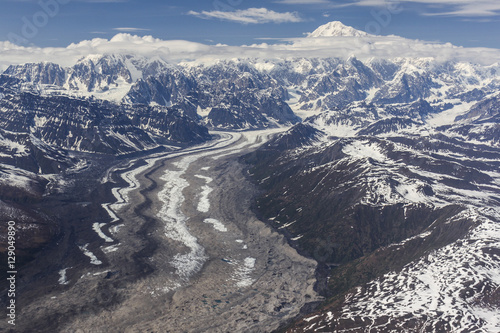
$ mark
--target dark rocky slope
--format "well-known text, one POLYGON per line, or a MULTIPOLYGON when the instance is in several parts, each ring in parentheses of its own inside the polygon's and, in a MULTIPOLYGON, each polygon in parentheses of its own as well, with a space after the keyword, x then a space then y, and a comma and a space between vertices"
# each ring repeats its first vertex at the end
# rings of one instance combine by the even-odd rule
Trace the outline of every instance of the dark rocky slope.
MULTIPOLYGON (((375 123, 360 131, 361 135, 351 138, 329 139, 310 126, 298 125, 243 159, 249 164, 249 172, 262 191, 255 204, 256 211, 273 227, 287 236, 294 247, 320 262, 318 289, 328 298, 315 318, 297 323, 291 331, 300 332, 323 326, 325 331, 352 329, 363 330, 366 326, 361 317, 347 320, 327 320, 329 312, 336 318, 341 317, 347 294, 390 272, 397 271, 437 250, 462 239, 478 225, 478 220, 463 213, 473 205, 480 209, 499 206, 500 200, 500 188, 490 174, 500 169, 500 152, 498 148, 472 144, 439 134, 428 137, 397 134, 382 138, 374 136, 380 132, 375 129, 383 124, 375 123), (463 193, 480 193, 484 191, 491 194, 485 199, 469 198, 463 193)), ((395 318, 387 331, 420 327, 404 318, 395 318)), ((383 126, 404 128, 399 120, 390 124, 385 121, 383 126)))

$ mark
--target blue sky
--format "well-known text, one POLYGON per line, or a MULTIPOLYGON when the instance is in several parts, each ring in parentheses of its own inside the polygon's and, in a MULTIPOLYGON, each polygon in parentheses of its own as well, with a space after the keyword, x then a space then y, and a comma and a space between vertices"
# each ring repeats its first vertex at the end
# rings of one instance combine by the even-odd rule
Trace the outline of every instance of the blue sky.
POLYGON ((232 45, 260 43, 264 40, 270 44, 276 38, 300 37, 328 21, 340 21, 361 30, 384 35, 392 34, 414 39, 451 43, 458 46, 500 48, 500 0, 400 0, 342 0, 338 1, 322 0, 283 0, 267 1, 251 0, 168 1, 154 0, 0 0, 0 40, 19 40, 18 44, 31 44, 43 47, 62 47, 74 42, 96 38, 110 38, 121 31, 141 36, 150 35, 164 40, 179 39, 209 44, 222 43, 232 45))

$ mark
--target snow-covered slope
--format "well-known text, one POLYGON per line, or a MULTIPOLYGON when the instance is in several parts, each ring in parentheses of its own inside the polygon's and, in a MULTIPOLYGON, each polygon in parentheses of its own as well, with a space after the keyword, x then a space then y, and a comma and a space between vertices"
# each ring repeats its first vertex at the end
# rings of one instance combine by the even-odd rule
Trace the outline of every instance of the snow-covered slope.
POLYGON ((421 103, 410 112, 406 107, 383 106, 355 103, 342 110, 325 112, 306 120, 307 131, 298 125, 270 142, 255 154, 247 156, 251 173, 264 192, 258 199, 257 207, 271 225, 285 234, 296 247, 318 260, 323 267, 325 295, 330 299, 320 310, 304 317, 287 331, 292 332, 400 332, 404 331, 455 332, 498 332, 500 324, 496 315, 499 311, 500 267, 498 263, 500 214, 500 148, 494 130, 498 124, 495 98, 479 104, 452 126, 432 127, 424 122, 427 115, 421 103), (412 117, 397 116, 406 109, 412 117))
POLYGON ((307 36, 313 38, 320 37, 364 37, 369 35, 365 32, 361 31, 345 25, 339 21, 333 21, 319 27, 314 31, 307 36))

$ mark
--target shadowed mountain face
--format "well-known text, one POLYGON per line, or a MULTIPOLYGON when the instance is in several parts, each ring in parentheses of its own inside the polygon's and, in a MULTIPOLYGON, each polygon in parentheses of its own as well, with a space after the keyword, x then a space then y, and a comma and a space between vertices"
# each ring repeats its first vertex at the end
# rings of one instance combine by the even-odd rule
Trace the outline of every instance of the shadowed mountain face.
MULTIPOLYGON (((488 323, 480 309, 498 306, 498 289, 483 267, 499 268, 489 242, 498 241, 498 235, 491 238, 499 224, 500 184, 500 150, 498 146, 489 146, 447 136, 449 129, 422 136, 426 129, 422 124, 393 118, 361 127, 357 135, 347 138, 329 137, 311 125, 297 125, 243 159, 249 164, 251 176, 263 191, 255 203, 255 210, 277 230, 285 234, 300 252, 317 260, 323 268, 318 271, 325 276, 319 284, 328 300, 319 312, 310 315, 289 328, 289 332, 364 330, 368 321, 373 322, 376 331, 393 331, 437 327, 445 331, 453 330, 452 322, 460 319, 463 330, 482 328, 488 323), (464 256, 478 251, 482 254, 473 257, 461 275, 453 273, 455 280, 453 286, 447 285, 448 274, 462 266, 464 256), (453 293, 447 296, 433 291, 430 282, 453 293), (438 302, 435 309, 428 308, 431 302, 438 302), (483 292, 483 286, 488 286, 488 292, 483 292), (451 302, 449 306, 440 302, 451 302)), ((474 121, 467 125, 472 133, 483 129, 483 125, 474 121)))
POLYGON ((206 129, 196 124, 191 118, 184 116, 183 111, 176 109, 146 107, 142 106, 134 107, 119 105, 103 101, 81 100, 61 96, 45 97, 28 93, 6 95, 0 102, 2 128, 10 132, 31 134, 51 146, 78 151, 112 154, 128 153, 156 147, 158 145, 155 139, 183 143, 191 143, 202 142, 210 138, 206 129), (191 136, 187 135, 186 131, 191 131, 191 136), (181 127, 187 128, 185 132, 181 127))

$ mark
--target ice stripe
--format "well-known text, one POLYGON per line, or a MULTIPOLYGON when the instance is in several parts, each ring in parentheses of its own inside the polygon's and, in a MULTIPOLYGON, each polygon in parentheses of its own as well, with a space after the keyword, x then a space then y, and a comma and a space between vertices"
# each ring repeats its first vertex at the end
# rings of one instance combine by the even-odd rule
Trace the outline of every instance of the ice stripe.
POLYGON ((101 228, 107 225, 105 224, 107 223, 97 223, 97 222, 93 224, 93 230, 106 242, 111 243, 115 241, 106 235, 104 233, 101 228))
POLYGON ((87 248, 89 244, 85 244, 84 246, 79 246, 80 250, 84 253, 83 254, 90 258, 90 263, 94 265, 101 265, 102 263, 92 252, 87 249, 87 248))
MULTIPOLYGON (((210 208, 210 202, 208 197, 213 190, 214 189, 207 185, 203 185, 201 189, 200 198, 197 208, 198 211, 206 213, 209 212, 210 208)), ((195 175, 195 177, 205 180, 207 184, 212 182, 213 180, 212 178, 200 175, 195 175)))
POLYGON ((65 285, 69 284, 69 281, 67 279, 67 270, 71 268, 71 267, 60 270, 59 273, 60 277, 58 281, 60 285, 65 285))

